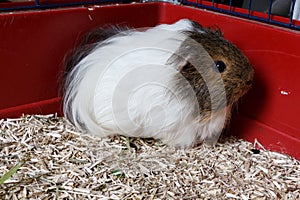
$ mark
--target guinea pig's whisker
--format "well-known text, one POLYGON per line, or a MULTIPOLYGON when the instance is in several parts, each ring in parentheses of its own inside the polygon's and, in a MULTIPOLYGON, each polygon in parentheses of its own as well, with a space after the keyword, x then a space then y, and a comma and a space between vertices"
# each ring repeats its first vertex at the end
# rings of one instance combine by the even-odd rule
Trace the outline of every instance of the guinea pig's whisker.
POLYGON ((235 102, 232 106, 232 112, 234 112, 238 115, 240 115, 240 109, 239 105, 240 107, 239 102, 235 102))

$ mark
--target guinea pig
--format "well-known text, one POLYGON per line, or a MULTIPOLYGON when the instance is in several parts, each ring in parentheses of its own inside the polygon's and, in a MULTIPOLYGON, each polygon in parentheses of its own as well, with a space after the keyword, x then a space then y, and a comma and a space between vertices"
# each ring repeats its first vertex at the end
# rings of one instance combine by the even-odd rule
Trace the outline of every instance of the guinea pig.
POLYGON ((232 105, 251 88, 254 71, 248 60, 238 48, 224 38, 219 30, 205 28, 193 21, 187 19, 183 19, 171 24, 162 24, 155 27, 141 30, 116 27, 95 30, 88 34, 68 61, 65 68, 64 84, 63 107, 65 117, 80 130, 103 137, 119 134, 130 137, 137 137, 158 139, 170 146, 185 147, 193 146, 201 142, 215 144, 230 118, 232 105))

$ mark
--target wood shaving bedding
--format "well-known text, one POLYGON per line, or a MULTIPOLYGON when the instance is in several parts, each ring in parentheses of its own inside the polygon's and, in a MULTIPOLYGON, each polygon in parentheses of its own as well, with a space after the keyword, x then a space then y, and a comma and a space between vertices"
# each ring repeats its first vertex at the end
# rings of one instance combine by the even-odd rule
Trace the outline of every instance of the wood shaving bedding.
POLYGON ((300 199, 300 162, 286 155, 263 150, 257 150, 253 144, 233 137, 227 138, 219 143, 214 147, 203 145, 193 148, 184 150, 165 146, 161 142, 150 139, 137 139, 120 136, 105 138, 98 138, 79 132, 64 119, 54 115, 31 115, 16 119, 0 119, 0 188, 0 199, 243 199, 300 199))

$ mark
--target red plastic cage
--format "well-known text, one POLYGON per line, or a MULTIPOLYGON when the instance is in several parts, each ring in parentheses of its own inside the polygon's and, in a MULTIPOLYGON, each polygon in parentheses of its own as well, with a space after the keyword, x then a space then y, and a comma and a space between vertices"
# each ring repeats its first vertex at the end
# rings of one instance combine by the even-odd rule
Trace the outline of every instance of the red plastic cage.
MULTIPOLYGON (((255 79, 253 87, 240 103, 238 111, 233 113, 230 130, 233 134, 252 142, 256 139, 267 149, 289 154, 300 160, 300 121, 298 117, 300 110, 298 103, 300 99, 300 86, 299 82, 300 70, 300 36, 299 31, 256 21, 199 8, 183 5, 176 5, 168 3, 133 3, 131 4, 103 4, 74 7, 62 7, 54 9, 44 9, 21 11, 0 12, 0 45, 1 79, 0 118, 17 117, 23 114, 45 114, 59 112, 61 111, 58 83, 62 68, 64 55, 76 44, 78 38, 91 29, 106 24, 122 24, 137 27, 150 27, 162 23, 171 23, 182 18, 188 18, 197 21, 205 26, 219 26, 225 37, 234 43, 247 55, 255 70, 255 79)), ((219 5, 219 8, 233 9, 229 6, 219 5)), ((247 13, 247 10, 240 9, 241 13, 247 13)), ((293 21, 293 25, 297 25, 298 21, 293 21)))

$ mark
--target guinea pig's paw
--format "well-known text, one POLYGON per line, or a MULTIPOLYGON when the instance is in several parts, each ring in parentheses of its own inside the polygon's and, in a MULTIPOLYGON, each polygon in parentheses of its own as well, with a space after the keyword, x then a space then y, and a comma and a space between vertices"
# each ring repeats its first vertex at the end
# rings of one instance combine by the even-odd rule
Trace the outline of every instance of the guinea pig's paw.
POLYGON ((203 142, 203 143, 209 146, 214 147, 218 141, 219 137, 220 134, 215 134, 211 136, 212 137, 206 138, 203 142))

